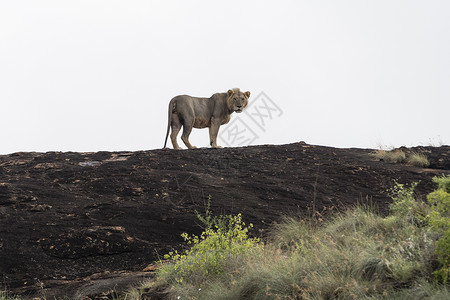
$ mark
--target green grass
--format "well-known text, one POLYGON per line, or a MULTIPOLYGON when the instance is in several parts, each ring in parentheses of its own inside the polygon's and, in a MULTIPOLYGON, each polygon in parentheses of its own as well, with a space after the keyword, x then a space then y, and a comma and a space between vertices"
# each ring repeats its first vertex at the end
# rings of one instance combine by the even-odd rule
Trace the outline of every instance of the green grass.
MULTIPOLYGON (((212 245, 207 237, 195 244, 194 252, 187 253, 195 263, 199 262, 195 248, 202 244, 200 253, 221 250, 220 270, 213 268, 213 272, 206 272, 208 264, 195 266, 188 258, 176 259, 162 268, 156 281, 149 282, 140 288, 164 290, 168 299, 424 299, 450 299, 445 264, 448 260, 447 243, 441 232, 432 228, 437 225, 441 231, 448 230, 448 224, 441 221, 443 214, 447 213, 450 205, 447 198, 442 198, 442 193, 435 194, 428 204, 414 199, 414 184, 409 186, 396 183, 392 191, 393 203, 390 216, 382 216, 367 207, 359 207, 337 214, 321 223, 298 217, 287 217, 273 227, 265 242, 253 239, 250 247, 241 247, 245 239, 236 244, 232 244, 233 237, 228 239, 227 247, 212 245), (436 251, 436 241, 443 243, 442 252, 436 251), (179 271, 184 267, 192 273, 187 274, 179 271)), ((441 187, 450 182, 450 178, 435 180, 441 187)), ((216 235, 223 236, 225 232, 216 231, 216 235)), ((238 231, 246 228, 241 226, 238 231)))

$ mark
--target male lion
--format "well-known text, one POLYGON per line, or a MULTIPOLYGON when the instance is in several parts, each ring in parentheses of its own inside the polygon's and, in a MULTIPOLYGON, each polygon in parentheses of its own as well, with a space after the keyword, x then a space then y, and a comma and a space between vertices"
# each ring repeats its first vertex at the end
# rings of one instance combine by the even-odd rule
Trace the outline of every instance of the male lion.
POLYGON ((217 137, 220 125, 228 123, 230 119, 230 115, 234 112, 240 113, 248 104, 248 98, 251 96, 249 91, 243 93, 237 88, 228 90, 226 93, 217 93, 208 98, 201 98, 184 95, 176 96, 170 101, 168 111, 168 120, 167 131, 164 146, 166 149, 167 140, 171 126, 172 131, 170 136, 174 149, 181 149, 177 142, 177 136, 182 126, 183 126, 182 140, 189 149, 195 149, 196 147, 191 145, 188 139, 193 128, 209 128, 210 144, 213 148, 221 148, 217 143, 217 137))

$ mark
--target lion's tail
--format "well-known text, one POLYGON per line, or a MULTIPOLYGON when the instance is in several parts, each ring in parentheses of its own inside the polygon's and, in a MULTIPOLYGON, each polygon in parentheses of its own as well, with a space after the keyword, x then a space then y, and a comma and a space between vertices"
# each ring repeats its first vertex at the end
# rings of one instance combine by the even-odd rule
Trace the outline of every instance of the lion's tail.
POLYGON ((164 148, 166 148, 167 141, 170 129, 172 113, 173 105, 173 99, 169 102, 168 111, 168 120, 167 129, 164 145, 163 149, 164 148))

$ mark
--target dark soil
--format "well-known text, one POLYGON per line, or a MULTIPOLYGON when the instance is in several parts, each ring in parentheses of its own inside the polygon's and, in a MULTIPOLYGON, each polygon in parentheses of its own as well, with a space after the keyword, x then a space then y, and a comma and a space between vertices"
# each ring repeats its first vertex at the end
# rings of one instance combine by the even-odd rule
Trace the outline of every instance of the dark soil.
POLYGON ((198 233, 202 230, 194 211, 204 212, 209 194, 212 199, 212 209, 215 214, 242 213, 245 221, 253 223, 256 235, 263 236, 269 225, 286 215, 307 215, 315 211, 325 213, 342 209, 360 203, 367 203, 386 213, 390 199, 387 190, 393 186, 393 180, 405 183, 420 181, 416 193, 423 196, 434 189, 433 176, 450 173, 450 146, 414 148, 428 155, 431 165, 427 170, 400 164, 391 164, 373 159, 370 149, 341 149, 308 145, 303 143, 276 146, 270 145, 236 148, 183 150, 177 151, 169 149, 134 152, 63 153, 59 152, 39 153, 17 153, 0 157, 0 287, 25 295, 41 295, 74 298, 81 298, 125 286, 150 276, 153 272, 142 272, 145 268, 182 243, 181 232, 198 233))

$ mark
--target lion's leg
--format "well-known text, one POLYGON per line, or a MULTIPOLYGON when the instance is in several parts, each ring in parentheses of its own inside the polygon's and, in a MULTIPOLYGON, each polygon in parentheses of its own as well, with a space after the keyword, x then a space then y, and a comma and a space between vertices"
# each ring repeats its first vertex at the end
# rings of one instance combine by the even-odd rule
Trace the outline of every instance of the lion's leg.
POLYGON ((210 143, 211 147, 216 148, 222 148, 222 147, 217 145, 217 139, 218 133, 221 123, 219 122, 214 118, 212 118, 211 121, 211 126, 209 127, 210 143))
POLYGON ((173 148, 178 150, 183 149, 178 145, 177 140, 177 136, 179 132, 181 129, 182 125, 179 119, 177 114, 172 114, 172 120, 171 127, 172 131, 170 135, 171 140, 173 147, 173 148))
POLYGON ((189 139, 188 139, 193 127, 193 122, 191 123, 185 122, 185 123, 183 126, 183 132, 181 138, 185 145, 190 149, 195 149, 198 148, 190 144, 189 139))

